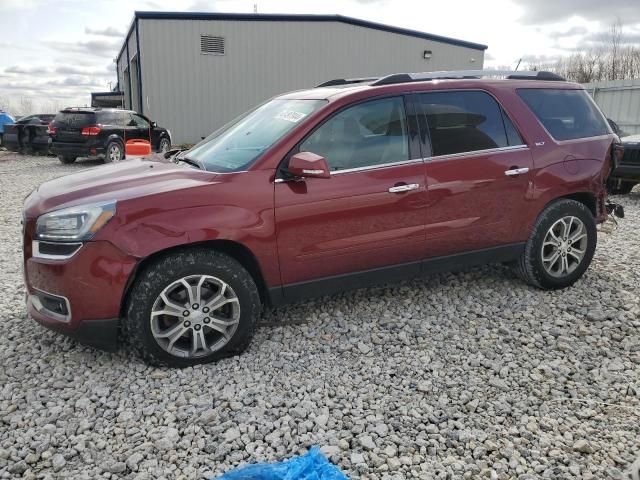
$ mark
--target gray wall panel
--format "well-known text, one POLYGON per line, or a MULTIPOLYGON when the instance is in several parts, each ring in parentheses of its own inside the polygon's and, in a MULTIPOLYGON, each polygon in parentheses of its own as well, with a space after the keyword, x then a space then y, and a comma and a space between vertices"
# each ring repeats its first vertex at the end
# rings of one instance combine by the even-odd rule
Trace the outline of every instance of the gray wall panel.
POLYGON ((624 131, 630 134, 640 134, 640 79, 632 79, 628 80, 621 80, 583 84, 592 96, 605 115, 615 121, 620 127, 624 131))
MULTIPOLYGON (((482 69, 484 51, 336 22, 314 23, 310 22, 191 20, 170 20, 140 19, 139 27, 145 113, 160 124, 171 129, 174 143, 193 143, 254 105, 278 93, 309 87, 332 78, 382 75, 391 73, 459 69, 482 69), (200 54, 200 34, 207 34, 225 37, 227 53, 223 56, 200 54), (432 60, 423 60, 423 50, 433 50, 432 60)), ((135 51, 135 39, 130 39, 130 53, 135 51)))

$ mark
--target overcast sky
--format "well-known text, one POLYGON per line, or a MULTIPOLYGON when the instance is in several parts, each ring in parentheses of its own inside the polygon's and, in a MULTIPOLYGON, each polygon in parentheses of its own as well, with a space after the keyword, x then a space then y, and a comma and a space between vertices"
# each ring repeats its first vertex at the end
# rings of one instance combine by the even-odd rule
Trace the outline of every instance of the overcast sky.
POLYGON ((617 17, 622 19, 626 42, 640 44, 640 0, 455 0, 445 1, 419 0, 68 0, 0 0, 0 100, 10 98, 14 111, 19 109, 22 97, 30 98, 38 107, 80 105, 90 102, 89 92, 109 90, 109 82, 115 83, 114 58, 118 52, 135 10, 253 12, 256 2, 260 13, 335 13, 461 39, 488 45, 484 67, 514 67, 519 59, 544 61, 568 54, 591 44, 606 34, 617 17))

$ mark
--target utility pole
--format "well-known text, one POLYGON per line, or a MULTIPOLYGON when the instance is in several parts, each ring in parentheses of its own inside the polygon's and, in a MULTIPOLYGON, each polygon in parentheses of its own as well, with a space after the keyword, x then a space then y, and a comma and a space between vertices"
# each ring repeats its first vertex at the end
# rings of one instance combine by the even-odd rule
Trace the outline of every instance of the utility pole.
POLYGON ((258 4, 256 4, 258 3, 254 4, 254 14, 257 14, 258 12, 258 4))

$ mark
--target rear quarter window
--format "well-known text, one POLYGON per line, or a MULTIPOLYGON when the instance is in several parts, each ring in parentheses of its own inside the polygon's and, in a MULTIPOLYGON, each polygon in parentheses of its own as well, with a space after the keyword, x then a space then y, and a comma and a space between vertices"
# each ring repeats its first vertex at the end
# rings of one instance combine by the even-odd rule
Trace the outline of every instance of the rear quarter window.
POLYGON ((604 135, 612 133, 606 120, 586 91, 582 90, 556 89, 544 89, 518 89, 517 92, 520 97, 527 105, 555 140, 569 140, 604 135))

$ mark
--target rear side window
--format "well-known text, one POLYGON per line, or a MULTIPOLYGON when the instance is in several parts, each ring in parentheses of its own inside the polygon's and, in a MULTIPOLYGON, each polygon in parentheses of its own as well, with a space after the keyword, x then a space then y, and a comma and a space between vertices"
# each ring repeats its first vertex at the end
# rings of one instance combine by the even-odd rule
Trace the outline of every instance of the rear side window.
POLYGON ((554 139, 559 140, 568 140, 603 135, 610 133, 608 124, 585 90, 550 89, 518 89, 517 93, 537 117, 554 139))
MULTIPOLYGON (((454 154, 499 148, 509 146, 502 110, 495 100, 485 92, 475 91, 452 91, 420 94, 420 101, 423 111, 426 116, 432 147, 432 156, 437 156, 454 154)), ((514 127, 511 135, 516 144, 522 144, 514 127)))
POLYGON ((101 112, 99 116, 99 123, 104 125, 121 126, 126 126, 131 120, 129 112, 111 111, 106 112, 101 112))

